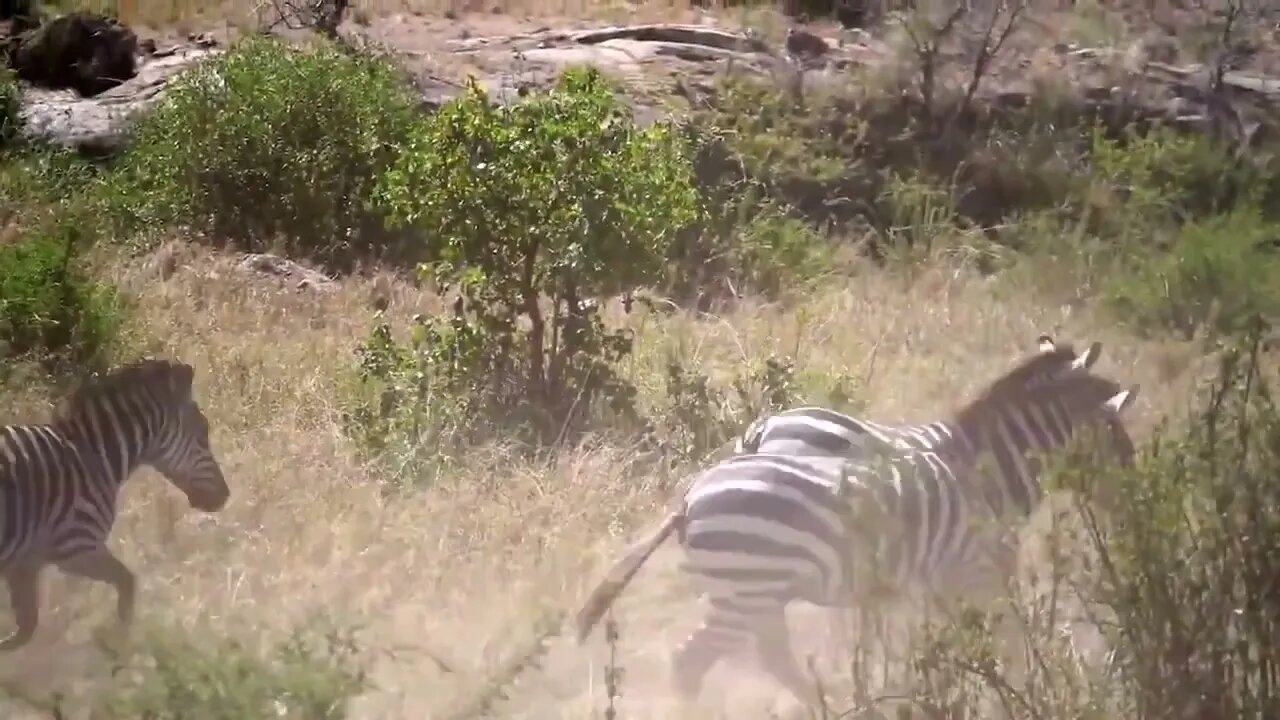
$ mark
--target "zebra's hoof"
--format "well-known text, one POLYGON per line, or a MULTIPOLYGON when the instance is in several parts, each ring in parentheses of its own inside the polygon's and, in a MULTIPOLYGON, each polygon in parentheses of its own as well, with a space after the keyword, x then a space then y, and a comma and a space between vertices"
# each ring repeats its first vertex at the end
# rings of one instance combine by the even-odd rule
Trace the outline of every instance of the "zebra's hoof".
POLYGON ((93 642, 104 653, 114 658, 121 658, 127 651, 130 644, 130 633, 128 627, 117 623, 103 626, 93 632, 93 642))
POLYGON ((33 638, 35 632, 23 632, 19 630, 15 632, 0 642, 0 654, 5 654, 13 652, 27 645, 33 638))

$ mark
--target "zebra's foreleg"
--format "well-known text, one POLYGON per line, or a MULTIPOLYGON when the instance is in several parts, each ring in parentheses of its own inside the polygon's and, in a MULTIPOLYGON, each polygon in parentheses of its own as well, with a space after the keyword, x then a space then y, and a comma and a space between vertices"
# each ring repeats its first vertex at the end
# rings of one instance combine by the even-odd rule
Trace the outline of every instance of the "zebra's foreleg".
POLYGON ((5 577, 16 622, 16 629, 9 637, 0 642, 0 652, 8 652, 18 649, 31 641, 39 622, 39 585, 40 565, 32 563, 20 563, 6 571, 5 577))
POLYGON ((134 573, 130 570, 104 546, 57 561, 57 567, 67 574, 111 584, 117 592, 117 615, 120 627, 126 628, 132 623, 136 592, 136 579, 134 573))

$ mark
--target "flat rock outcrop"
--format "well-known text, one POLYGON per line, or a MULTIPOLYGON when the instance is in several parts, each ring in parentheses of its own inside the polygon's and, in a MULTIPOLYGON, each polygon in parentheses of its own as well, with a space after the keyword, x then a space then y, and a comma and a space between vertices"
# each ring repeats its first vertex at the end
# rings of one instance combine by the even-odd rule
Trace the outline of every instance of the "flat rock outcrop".
MULTIPOLYGON (((716 76, 729 69, 813 86, 829 82, 847 82, 847 71, 889 60, 891 49, 870 33, 858 31, 827 39, 811 32, 792 32, 787 43, 772 43, 758 35, 701 25, 644 24, 598 28, 542 29, 532 32, 439 40, 426 49, 396 48, 395 37, 378 37, 377 27, 363 32, 401 52, 421 92, 425 111, 437 107, 462 91, 464 74, 473 74, 498 102, 514 102, 531 88, 549 85, 561 70, 572 65, 590 64, 625 81, 641 122, 669 113, 667 101, 678 94, 690 100, 711 87, 716 76), (446 67, 465 68, 465 72, 441 72, 446 67)), ((1280 100, 1280 79, 1249 73, 1226 73, 1223 93, 1207 94, 1208 74, 1204 68, 1147 61, 1132 69, 1123 87, 1112 85, 1114 75, 1090 70, 1107 62, 1112 51, 1063 46, 1051 49, 1088 111, 1121 104, 1141 117, 1163 118, 1189 128, 1231 125, 1235 134, 1252 139, 1271 132, 1276 102, 1280 100)), ((117 45, 143 49, 130 55, 135 64, 132 77, 100 80, 112 87, 47 87, 59 83, 46 80, 25 82, 22 115, 25 134, 97 155, 116 153, 127 142, 133 119, 159 99, 172 80, 185 70, 221 51, 205 40, 157 52, 124 29, 111 29, 119 38, 117 45)), ((978 100, 1000 107, 1025 107, 1032 94, 1014 57, 1002 75, 994 74, 978 100)), ((107 75, 128 75, 124 60, 109 53, 90 57, 107 75)))

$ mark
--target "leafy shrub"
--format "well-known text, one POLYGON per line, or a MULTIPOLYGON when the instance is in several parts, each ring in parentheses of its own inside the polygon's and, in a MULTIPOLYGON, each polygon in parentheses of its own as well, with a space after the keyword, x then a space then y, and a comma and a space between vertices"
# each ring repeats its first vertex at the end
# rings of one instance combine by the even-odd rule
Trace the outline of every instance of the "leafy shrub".
POLYGON ((1167 433, 1154 444, 1150 459, 1135 471, 1115 478, 1119 499, 1106 532, 1094 525, 1095 548, 1102 562, 1092 590, 1093 601, 1107 608, 1115 620, 1108 634, 1124 698, 1118 716, 1142 718, 1185 717, 1273 717, 1280 713, 1280 696, 1273 690, 1280 681, 1280 599, 1274 581, 1280 574, 1280 488, 1280 412, 1270 391, 1276 378, 1256 339, 1235 346, 1223 355, 1220 375, 1184 433, 1167 433))
POLYGON ((1264 220, 1260 211, 1247 206, 1227 214, 1184 225, 1177 232, 1170 246, 1165 251, 1150 249, 1133 255, 1127 271, 1115 273, 1110 282, 1111 301, 1121 318, 1141 328, 1159 327, 1176 330, 1190 337, 1201 328, 1220 333, 1240 332, 1251 317, 1259 313, 1272 317, 1280 315, 1280 260, 1274 248, 1280 225, 1264 220))
POLYGON ((61 204, 60 210, 64 213, 86 198, 84 192, 91 189, 97 176, 96 168, 72 149, 35 143, 23 143, 0 152, 0 201, 5 211, 29 209, 33 206, 61 204))
POLYGON ((725 205, 733 214, 743 192, 757 196, 756 202, 769 201, 794 209, 815 223, 844 220, 866 208, 833 201, 875 194, 876 183, 874 157, 867 157, 867 125, 855 97, 841 88, 817 90, 802 103, 769 82, 731 74, 718 83, 704 103, 700 103, 683 129, 696 151, 700 185, 708 190, 708 203, 714 209, 725 205))
POLYGON ((1263 206, 1264 199, 1274 196, 1280 177, 1266 153, 1240 157, 1230 149, 1199 135, 1185 134, 1161 127, 1143 133, 1131 126, 1121 138, 1110 138, 1100 129, 1093 130, 1089 160, 1095 185, 1093 192, 1096 197, 1100 191, 1112 195, 1106 205, 1099 209, 1108 216, 1100 219, 1115 235, 1130 236, 1135 225, 1139 235, 1151 224, 1177 222, 1229 212, 1232 208, 1243 205, 1263 206))
POLYGON ((672 460, 699 460, 732 439, 757 417, 784 409, 794 404, 798 396, 794 367, 791 359, 770 356, 761 364, 738 374, 727 388, 713 384, 708 376, 673 359, 666 364, 664 394, 653 414, 658 421, 649 426, 646 439, 672 460))
POLYGON ((810 224, 774 201, 762 198, 750 181, 704 189, 701 215, 703 222, 681 234, 670 250, 671 267, 667 283, 668 292, 681 299, 700 297, 704 304, 699 309, 707 310, 706 301, 726 295, 738 296, 755 292, 772 298, 806 288, 836 268, 834 245, 810 224))
POLYGON ((18 242, 0 245, 0 357, 36 356, 45 360, 69 360, 76 363, 93 363, 101 361, 119 326, 119 308, 115 292, 90 280, 74 264, 76 248, 82 237, 80 227, 70 222, 55 222, 18 242))
POLYGON ((366 675, 356 662, 356 648, 349 636, 333 632, 318 637, 299 634, 273 649, 267 658, 237 642, 168 631, 148 634, 139 665, 128 669, 126 676, 114 682, 107 696, 97 703, 93 717, 105 720, 119 718, 148 718, 154 720, 240 720, 244 718, 275 718, 305 720, 339 720, 348 717, 347 703, 366 689, 366 675))
POLYGON ((3 66, 0 70, 0 147, 8 145, 15 137, 19 129, 20 119, 19 115, 21 96, 14 72, 3 66))
POLYGON ((374 364, 391 370, 377 382, 397 387, 393 412, 408 412, 448 396, 463 404, 463 415, 523 428, 527 439, 541 444, 573 435, 601 400, 609 397, 613 410, 625 413, 632 390, 613 368, 630 350, 630 335, 605 328, 599 302, 660 278, 673 235, 696 218, 696 196, 683 142, 664 124, 639 129, 597 70, 570 70, 552 88, 509 107, 495 107, 475 83, 411 133, 402 153, 378 185, 378 200, 396 226, 418 228, 433 239, 430 261, 419 269, 423 277, 456 299, 453 316, 420 321, 413 339, 393 353, 398 361, 374 364))
POLYGON ((242 41, 224 55, 183 75, 156 109, 141 121, 120 172, 108 180, 108 212, 129 229, 148 224, 180 223, 254 249, 280 238, 288 251, 340 267, 361 258, 410 255, 416 251, 404 238, 386 233, 379 218, 366 207, 372 185, 390 162, 418 116, 414 100, 390 63, 375 57, 350 55, 320 40, 299 50, 274 39, 256 37, 242 41))

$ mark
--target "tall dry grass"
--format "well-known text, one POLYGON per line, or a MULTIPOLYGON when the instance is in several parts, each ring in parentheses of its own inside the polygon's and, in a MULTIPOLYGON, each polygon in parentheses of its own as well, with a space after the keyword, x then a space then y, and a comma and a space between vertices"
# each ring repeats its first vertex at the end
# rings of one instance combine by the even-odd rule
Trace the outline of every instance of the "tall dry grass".
MULTIPOLYGON (((360 462, 341 434, 337 397, 355 345, 367 331, 374 280, 351 280, 322 293, 245 275, 230 258, 178 242, 145 260, 109 262, 104 274, 138 296, 133 350, 174 356, 196 366, 197 393, 212 423, 213 440, 235 494, 225 512, 207 516, 188 511, 159 475, 147 470, 127 485, 113 544, 141 578, 140 617, 270 643, 317 613, 363 627, 361 640, 375 669, 376 687, 357 703, 353 718, 443 718, 470 705, 546 625, 571 609, 611 555, 667 501, 670 480, 633 473, 631 447, 585 446, 548 466, 514 460, 499 447, 477 448, 466 469, 421 492, 384 498, 380 470, 360 462)), ((658 375, 670 355, 715 377, 769 353, 793 354, 801 371, 850 374, 861 380, 870 416, 914 421, 939 416, 1030 349, 1041 331, 1079 343, 1100 339, 1105 347, 1098 371, 1144 388, 1135 416, 1140 437, 1159 418, 1180 413, 1201 368, 1194 348, 1173 342, 1138 341, 1113 328, 1088 307, 1047 305, 1033 288, 986 281, 941 259, 908 278, 869 267, 790 306, 747 301, 719 317, 635 313, 625 318, 639 333, 632 372, 643 393, 659 393, 658 375)), ((622 632, 623 718, 685 718, 667 693, 667 650, 698 622, 698 611, 673 567, 678 553, 667 547, 615 608, 622 632)), ((67 689, 97 672, 83 635, 109 619, 113 600, 108 589, 46 573, 46 623, 33 648, 21 657, 0 658, 0 679, 37 690, 67 689)), ((492 714, 504 718, 588 718, 599 704, 606 649, 598 633, 586 647, 552 637, 546 655, 520 677, 492 714)), ((770 682, 723 667, 709 680, 708 711, 752 718, 777 696, 770 682)), ((6 418, 40 418, 47 398, 35 392, 5 396, 6 418)), ((392 311, 403 315, 435 307, 434 300, 394 280, 392 311)), ((801 645, 813 649, 823 633, 813 614, 801 612, 801 645)))

